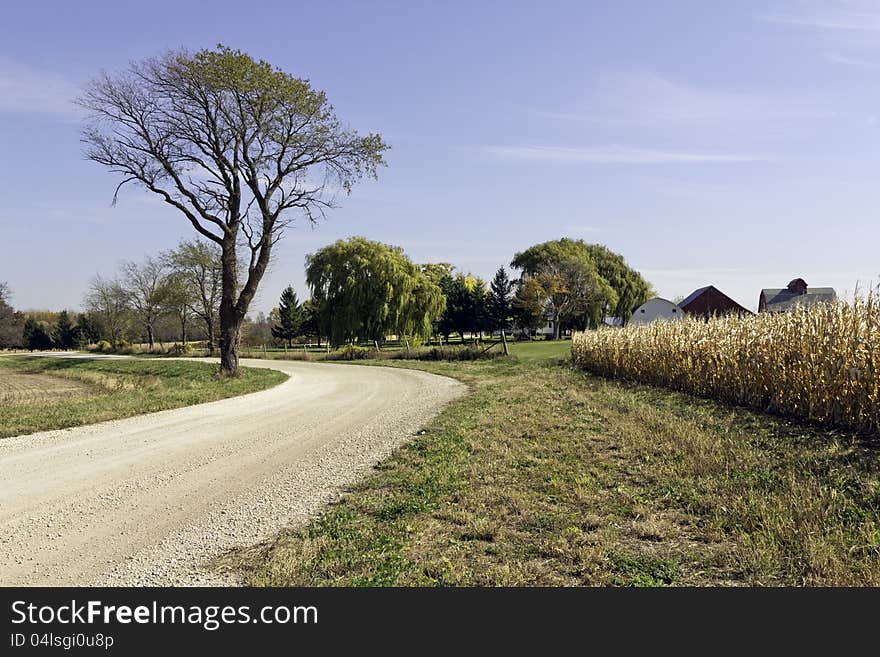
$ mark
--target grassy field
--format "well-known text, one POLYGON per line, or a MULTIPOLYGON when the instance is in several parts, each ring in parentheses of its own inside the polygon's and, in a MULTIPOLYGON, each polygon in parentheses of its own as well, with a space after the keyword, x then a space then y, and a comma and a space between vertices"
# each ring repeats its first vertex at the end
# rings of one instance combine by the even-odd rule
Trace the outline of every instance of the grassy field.
POLYGON ((252 585, 813 585, 880 585, 880 451, 877 444, 848 433, 822 430, 662 389, 617 383, 584 373, 561 361, 571 343, 513 344, 514 359, 452 363, 381 363, 413 367, 457 378, 469 384, 471 394, 453 403, 418 436, 377 467, 373 474, 306 526, 288 530, 269 543, 228 556, 221 566, 240 569, 252 585))
POLYGON ((215 379, 216 365, 180 361, 98 360, 12 356, 0 358, 0 438, 46 430, 64 428, 206 402, 265 389, 283 381, 287 375, 273 370, 245 368, 240 377, 232 379, 215 379))

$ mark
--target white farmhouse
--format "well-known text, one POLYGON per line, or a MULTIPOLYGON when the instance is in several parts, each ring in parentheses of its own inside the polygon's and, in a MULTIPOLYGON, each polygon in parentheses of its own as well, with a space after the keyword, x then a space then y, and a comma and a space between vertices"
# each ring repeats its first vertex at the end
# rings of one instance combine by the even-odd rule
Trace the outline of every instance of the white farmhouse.
POLYGON ((656 320, 675 321, 683 319, 685 314, 683 310, 677 305, 663 298, 657 297, 650 299, 635 310, 629 324, 645 324, 656 320))

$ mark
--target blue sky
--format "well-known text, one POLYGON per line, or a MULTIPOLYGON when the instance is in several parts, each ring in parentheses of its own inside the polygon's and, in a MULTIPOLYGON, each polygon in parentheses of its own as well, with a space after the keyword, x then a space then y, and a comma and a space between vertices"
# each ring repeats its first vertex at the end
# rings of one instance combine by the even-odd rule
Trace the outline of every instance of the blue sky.
POLYGON ((445 261, 487 278, 516 252, 536 242, 567 236, 602 243, 623 254, 666 297, 675 298, 711 282, 748 307, 755 309, 760 288, 780 286, 799 275, 813 285, 833 285, 840 294, 880 278, 877 245, 880 204, 880 2, 687 2, 259 2, 173 2, 8 3, 0 30, 0 278, 9 282, 16 308, 77 308, 93 274, 112 275, 119 261, 169 248, 194 233, 181 215, 132 187, 111 207, 115 178, 81 156, 79 112, 69 101, 90 76, 169 49, 210 47, 221 42, 267 60, 325 90, 341 118, 360 131, 379 131, 393 147, 377 182, 364 182, 314 230, 299 222, 280 244, 253 310, 269 310, 288 280, 304 295, 303 256, 336 239, 356 234, 402 246, 416 262, 445 261))

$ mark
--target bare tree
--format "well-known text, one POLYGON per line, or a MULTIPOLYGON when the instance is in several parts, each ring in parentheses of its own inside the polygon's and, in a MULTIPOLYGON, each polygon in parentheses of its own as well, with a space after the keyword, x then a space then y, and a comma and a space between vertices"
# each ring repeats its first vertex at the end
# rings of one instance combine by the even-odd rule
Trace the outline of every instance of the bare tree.
POLYGON ((148 255, 142 263, 127 261, 123 262, 121 266, 123 277, 123 288, 128 298, 128 303, 146 333, 150 350, 154 348, 155 325, 166 311, 163 296, 165 292, 164 281, 166 274, 165 265, 159 260, 148 255))
POLYGON ((10 302, 11 292, 6 282, 0 282, 0 349, 14 347, 22 346, 22 335, 24 324, 24 318, 22 314, 15 311, 10 302))
POLYGON ((157 58, 131 64, 127 71, 116 75, 104 74, 90 82, 79 102, 91 116, 83 132, 87 158, 103 165, 122 177, 117 189, 130 182, 140 184, 180 211, 200 235, 220 245, 223 276, 220 309, 221 370, 229 375, 237 372, 239 330, 271 258, 272 248, 297 213, 314 223, 334 204, 333 185, 347 194, 363 175, 375 176, 386 147, 378 134, 361 135, 342 126, 323 92, 315 90, 306 82, 238 51, 221 46, 214 50, 171 52, 157 58), (239 290, 236 278, 240 250, 248 272, 239 290))
POLYGON ((182 274, 176 271, 171 271, 162 281, 159 291, 159 300, 166 312, 172 314, 178 323, 180 330, 180 341, 185 347, 187 343, 188 335, 187 331, 190 321, 193 317, 193 308, 196 304, 196 290, 182 274))
POLYGON ((91 283, 85 299, 85 305, 88 311, 98 315, 109 335, 111 344, 115 349, 123 337, 128 325, 128 295, 118 281, 105 279, 100 276, 96 276, 91 283))
POLYGON ((215 244, 201 240, 182 241, 177 248, 164 254, 163 258, 183 282, 191 293, 190 310, 202 323, 207 336, 209 353, 213 353, 216 343, 216 330, 222 286, 222 269, 220 248, 215 244))

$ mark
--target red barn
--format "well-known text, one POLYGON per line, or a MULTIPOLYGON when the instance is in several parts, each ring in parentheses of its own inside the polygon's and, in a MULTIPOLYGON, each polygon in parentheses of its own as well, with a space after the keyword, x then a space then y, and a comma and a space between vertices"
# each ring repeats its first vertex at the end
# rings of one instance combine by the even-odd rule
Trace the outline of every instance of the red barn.
POLYGON ((733 314, 738 315, 752 315, 751 311, 745 308, 713 286, 709 285, 696 290, 678 304, 686 314, 707 319, 713 316, 720 316, 733 314))

